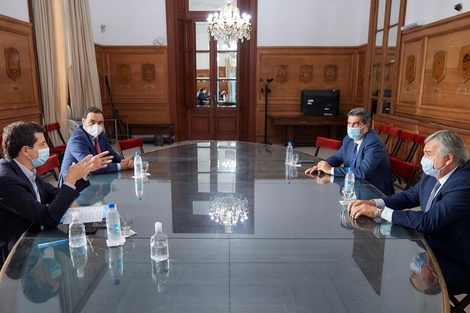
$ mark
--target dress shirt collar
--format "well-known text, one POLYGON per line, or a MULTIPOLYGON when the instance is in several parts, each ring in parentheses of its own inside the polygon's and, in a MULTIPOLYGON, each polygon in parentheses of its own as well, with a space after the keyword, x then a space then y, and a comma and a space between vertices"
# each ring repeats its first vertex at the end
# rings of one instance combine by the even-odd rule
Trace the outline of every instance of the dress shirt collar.
POLYGON ((22 164, 15 159, 13 159, 23 172, 28 179, 30 179, 30 181, 34 182, 36 178, 37 174, 37 172, 35 168, 33 166, 33 170, 31 171, 22 164))

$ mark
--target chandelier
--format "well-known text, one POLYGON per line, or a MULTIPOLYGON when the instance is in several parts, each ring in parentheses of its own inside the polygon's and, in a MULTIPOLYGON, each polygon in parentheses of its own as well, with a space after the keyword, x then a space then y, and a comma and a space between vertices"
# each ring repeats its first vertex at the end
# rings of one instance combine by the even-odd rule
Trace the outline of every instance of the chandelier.
POLYGON ((231 194, 226 196, 220 197, 216 196, 209 204, 209 214, 210 218, 221 225, 225 226, 225 232, 229 234, 233 233, 232 227, 236 225, 238 221, 243 222, 248 219, 248 201, 245 197, 243 200, 231 194))
POLYGON ((229 48, 239 40, 243 42, 245 38, 249 41, 250 37, 251 26, 250 19, 252 17, 244 12, 240 18, 240 13, 237 7, 232 5, 231 0, 227 0, 227 3, 221 7, 219 13, 210 14, 207 20, 208 22, 208 31, 215 40, 222 40, 229 48))

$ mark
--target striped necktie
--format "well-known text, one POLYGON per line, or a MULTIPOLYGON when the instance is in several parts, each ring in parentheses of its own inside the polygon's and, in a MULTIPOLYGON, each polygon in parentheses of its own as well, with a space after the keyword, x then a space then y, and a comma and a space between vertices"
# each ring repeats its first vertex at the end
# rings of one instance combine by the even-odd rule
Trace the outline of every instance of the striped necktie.
POLYGON ((434 198, 437 192, 437 191, 441 185, 438 180, 432 190, 427 202, 425 209, 425 212, 427 212, 430 208, 434 198))

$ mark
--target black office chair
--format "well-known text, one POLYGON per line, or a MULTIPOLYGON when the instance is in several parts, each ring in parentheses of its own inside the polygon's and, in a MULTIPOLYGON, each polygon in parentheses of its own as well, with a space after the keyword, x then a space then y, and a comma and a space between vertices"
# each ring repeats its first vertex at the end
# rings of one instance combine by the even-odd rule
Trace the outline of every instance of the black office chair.
POLYGON ((464 296, 462 300, 459 301, 455 296, 451 295, 449 297, 451 304, 451 312, 454 313, 464 313, 466 312, 465 309, 470 303, 470 294, 468 294, 464 296))

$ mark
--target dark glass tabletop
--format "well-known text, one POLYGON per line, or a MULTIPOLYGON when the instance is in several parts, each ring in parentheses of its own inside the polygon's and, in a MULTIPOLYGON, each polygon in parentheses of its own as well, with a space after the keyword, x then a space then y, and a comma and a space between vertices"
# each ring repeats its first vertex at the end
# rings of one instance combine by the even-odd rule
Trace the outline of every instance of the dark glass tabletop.
MULTIPOLYGON (((432 261, 432 256, 417 232, 369 219, 353 222, 344 213, 345 206, 340 204, 342 179, 333 180, 329 177, 313 178, 303 173, 318 160, 312 156, 300 153, 300 167, 292 168, 284 165, 285 148, 270 145, 236 142, 203 142, 176 146, 144 154, 142 159, 149 162, 148 176, 142 180, 133 179, 131 172, 96 176, 91 179, 92 184, 76 201, 82 206, 115 202, 120 213, 130 212, 135 216, 131 229, 137 233, 128 238, 122 247, 106 248, 104 223, 98 223, 96 233, 87 235, 88 243, 86 250, 69 249, 68 243, 60 240, 67 238, 67 227, 63 224, 57 229, 25 234, 16 247, 3 271, 0 283, 0 301, 7 304, 8 312, 279 312, 428 312, 444 312, 445 283, 436 284, 426 292, 420 291, 424 283, 415 275, 410 274, 417 255, 432 261), (163 222, 163 230, 169 237, 169 261, 157 262, 151 261, 149 239, 153 234, 155 221, 163 222)), ((356 197, 365 199, 380 197, 380 192, 366 182, 356 181, 356 197)))

